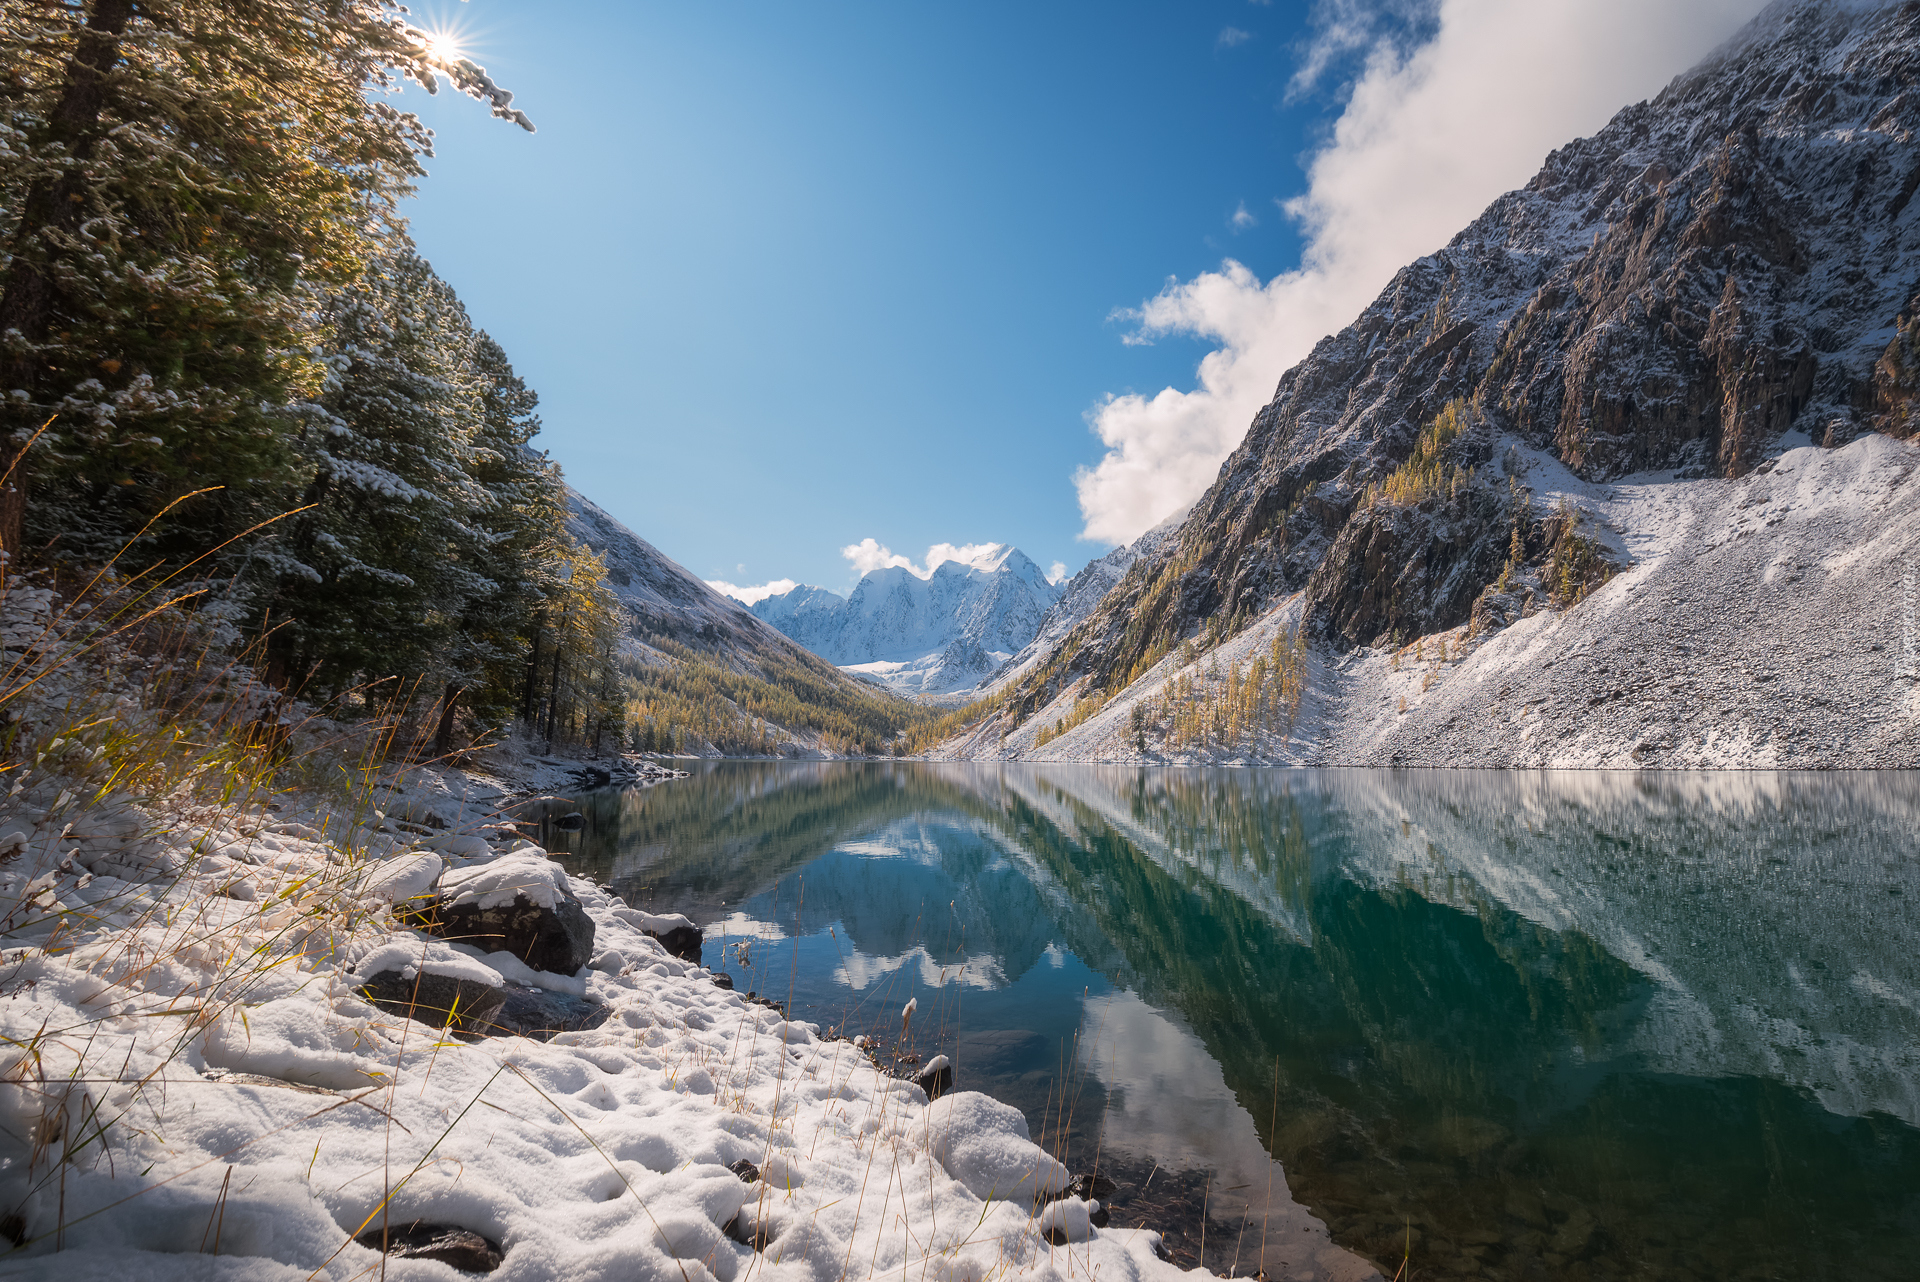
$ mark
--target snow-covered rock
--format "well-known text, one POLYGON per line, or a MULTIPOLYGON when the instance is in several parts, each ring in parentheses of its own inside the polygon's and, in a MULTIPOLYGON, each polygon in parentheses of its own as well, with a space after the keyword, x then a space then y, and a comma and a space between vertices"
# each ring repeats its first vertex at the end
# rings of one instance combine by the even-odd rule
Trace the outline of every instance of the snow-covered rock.
POLYGON ((877 680, 903 694, 940 694, 974 687, 1032 640, 1061 591, 1036 564, 1011 545, 993 545, 991 552, 970 559, 942 561, 925 577, 898 565, 865 574, 847 599, 810 585, 761 600, 752 607, 754 615, 836 665, 877 680))
POLYGON ((959 1092, 944 1095, 927 1108, 931 1151, 942 1163, 950 1175, 980 1199, 1027 1205, 1066 1190, 1072 1178, 1063 1164, 1032 1144, 1024 1113, 978 1092, 959 1092))

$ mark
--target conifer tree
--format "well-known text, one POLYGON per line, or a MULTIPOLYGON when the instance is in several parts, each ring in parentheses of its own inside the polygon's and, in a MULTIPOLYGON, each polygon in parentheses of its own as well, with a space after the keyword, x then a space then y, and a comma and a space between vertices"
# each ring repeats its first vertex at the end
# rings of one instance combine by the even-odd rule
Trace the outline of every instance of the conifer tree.
POLYGON ((271 650, 279 671, 313 684, 314 693, 332 693, 361 679, 391 676, 428 679, 437 687, 464 665, 454 640, 470 601, 497 588, 477 566, 487 534, 470 519, 488 500, 473 468, 483 400, 473 364, 474 334, 457 299, 420 258, 404 250, 376 262, 358 284, 336 295, 327 311, 335 348, 323 357, 327 376, 319 397, 297 408, 303 424, 296 443, 305 474, 301 490, 284 498, 287 508, 305 508, 254 556, 269 578, 263 602, 268 622, 285 621, 273 631, 271 650))
POLYGON ((317 391, 326 375, 314 359, 321 293, 350 283, 391 233, 394 207, 430 153, 429 131, 379 97, 405 79, 435 88, 438 70, 505 117, 532 128, 479 67, 436 60, 428 40, 386 0, 90 0, 83 3, 7 4, 0 35, 0 264, 0 469, 12 465, 14 482, 0 496, 0 546, 19 552, 28 511, 26 478, 34 478, 33 535, 84 557, 101 552, 186 488, 225 487, 171 532, 203 548, 259 519, 265 501, 299 464, 281 408, 317 391), (52 416, 53 425, 24 459, 27 439, 52 416))

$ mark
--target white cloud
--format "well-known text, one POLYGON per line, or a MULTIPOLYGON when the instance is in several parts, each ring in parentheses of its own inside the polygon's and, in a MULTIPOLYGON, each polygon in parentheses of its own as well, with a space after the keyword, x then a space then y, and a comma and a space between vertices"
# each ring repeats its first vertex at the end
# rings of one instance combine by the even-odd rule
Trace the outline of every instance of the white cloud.
POLYGON ((1199 364, 1197 388, 1109 397, 1089 412, 1090 425, 1108 449, 1099 464, 1075 474, 1086 539, 1125 543, 1202 494, 1284 372, 1320 338, 1350 322, 1402 266, 1439 248, 1497 196, 1526 182, 1552 148, 1598 129, 1620 107, 1648 96, 1731 35, 1765 0, 1440 0, 1428 40, 1409 50, 1399 45, 1405 26, 1376 18, 1412 12, 1406 0, 1380 0, 1372 5, 1322 0, 1321 38, 1331 50, 1315 68, 1317 43, 1302 60, 1313 81, 1358 39, 1367 53, 1330 142, 1311 159, 1307 193, 1285 206, 1306 240, 1300 267, 1263 283, 1237 261, 1168 288, 1129 315, 1137 322, 1136 342, 1170 334, 1194 335, 1217 345, 1199 364))
POLYGON ((876 570, 898 566, 925 577, 924 572, 919 571, 909 558, 896 554, 870 537, 841 549, 841 555, 851 562, 857 573, 863 576, 876 570))
POLYGON ((1063 561, 1054 561, 1047 571, 1047 579, 1050 584, 1058 585, 1068 577, 1068 568, 1063 561))
POLYGON ((1333 69, 1361 51, 1384 52, 1403 58, 1409 55, 1422 37, 1430 37, 1438 16, 1439 0, 1319 0, 1310 18, 1312 37, 1299 48, 1300 60, 1287 89, 1286 100, 1292 102, 1314 91, 1333 69))
POLYGON ((857 543, 841 548, 841 555, 849 561, 857 573, 863 576, 876 570, 894 567, 904 568, 919 578, 926 579, 944 562, 953 561, 981 568, 989 567, 1004 550, 1004 545, 997 543, 964 544, 938 543, 928 549, 923 566, 868 537, 857 543))
POLYGON ((1256 225, 1258 220, 1247 208, 1245 202, 1241 201, 1229 219, 1229 223, 1236 232, 1248 229, 1256 225))
POLYGON ((1252 39, 1252 33, 1235 27, 1229 26, 1222 29, 1217 38, 1216 44, 1218 48, 1231 48, 1244 43, 1252 39))
POLYGON ((707 580, 707 585, 716 591, 750 606, 767 597, 781 595, 791 591, 799 585, 793 579, 781 579, 755 586, 741 586, 720 580, 707 580))

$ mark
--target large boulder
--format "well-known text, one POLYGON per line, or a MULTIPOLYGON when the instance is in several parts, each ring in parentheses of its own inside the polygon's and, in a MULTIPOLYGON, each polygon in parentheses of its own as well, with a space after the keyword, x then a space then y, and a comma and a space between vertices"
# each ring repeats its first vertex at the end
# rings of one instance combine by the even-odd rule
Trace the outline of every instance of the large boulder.
POLYGON ((439 899, 426 929, 441 938, 474 946, 485 952, 508 952, 534 970, 572 976, 592 960, 595 928, 583 905, 567 886, 565 873, 558 865, 538 855, 508 855, 486 863, 447 872, 441 879, 439 899))

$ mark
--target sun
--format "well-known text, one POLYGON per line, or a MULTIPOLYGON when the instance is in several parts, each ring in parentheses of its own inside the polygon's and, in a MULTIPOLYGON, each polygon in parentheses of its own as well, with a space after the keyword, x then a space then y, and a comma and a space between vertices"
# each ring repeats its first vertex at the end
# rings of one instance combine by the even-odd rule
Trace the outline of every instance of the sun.
POLYGON ((428 55, 433 61, 444 64, 459 61, 467 56, 456 34, 448 31, 428 31, 424 33, 424 44, 428 55))

